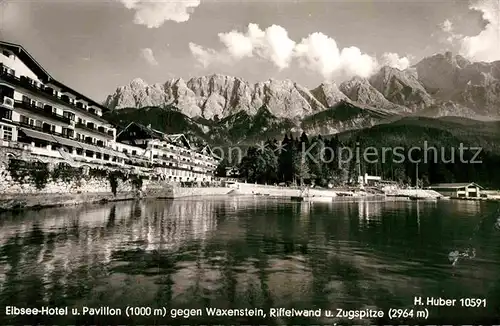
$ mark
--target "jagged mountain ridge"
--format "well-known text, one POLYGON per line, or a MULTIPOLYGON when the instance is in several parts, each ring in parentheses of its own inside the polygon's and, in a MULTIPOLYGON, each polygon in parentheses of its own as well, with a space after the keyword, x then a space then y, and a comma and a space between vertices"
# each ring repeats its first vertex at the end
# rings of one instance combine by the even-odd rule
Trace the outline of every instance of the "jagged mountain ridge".
POLYGON ((240 78, 218 74, 192 78, 185 82, 182 78, 169 80, 163 84, 155 84, 149 85, 140 79, 134 79, 129 85, 118 87, 116 91, 106 99, 105 105, 113 109, 154 106, 164 107, 169 105, 177 107, 179 111, 190 117, 201 117, 208 120, 221 119, 243 111, 254 116, 262 106, 266 106, 273 115, 279 118, 300 120, 328 109, 341 101, 351 100, 355 105, 387 110, 402 114, 412 113, 417 114, 424 109, 426 116, 432 112, 438 116, 445 115, 474 115, 498 117, 500 102, 500 61, 490 63, 478 62, 471 62, 460 56, 454 56, 449 52, 425 58, 412 67, 403 71, 385 66, 368 79, 355 77, 338 85, 332 82, 326 82, 311 90, 290 80, 271 80, 252 84, 240 78), (429 111, 430 106, 436 108, 429 111))
MULTIPOLYGON (((291 130, 312 133, 331 134, 353 129, 362 129, 410 115, 430 117, 457 116, 486 120, 498 117, 500 110, 500 62, 486 63, 474 63, 448 52, 425 58, 407 70, 383 67, 368 79, 356 77, 342 83, 326 82, 311 90, 290 80, 271 80, 252 84, 240 78, 216 74, 192 78, 186 81, 182 79, 173 79, 163 84, 149 85, 140 79, 133 80, 131 84, 117 88, 116 92, 108 97, 105 104, 117 114, 125 108, 137 109, 154 107, 176 112, 188 123, 184 124, 187 131, 195 125, 195 134, 202 135, 207 142, 218 143, 237 143, 242 141, 276 134, 291 130)), ((155 120, 141 115, 133 115, 138 122, 155 120)), ((147 117, 154 111, 142 111, 147 117)), ((132 117, 129 113, 123 115, 132 117)))
POLYGON ((113 109, 119 109, 129 107, 141 107, 156 106, 161 107, 171 105, 176 107, 183 113, 191 118, 200 117, 207 119, 224 118, 243 111, 251 115, 255 115, 262 106, 266 106, 275 117, 282 118, 300 119, 307 115, 317 113, 327 108, 306 88, 290 80, 277 80, 273 79, 253 85, 237 77, 214 74, 214 75, 191 78, 186 82, 181 78, 168 81, 164 84, 157 84, 149 85, 139 78, 135 79, 128 85, 119 87, 113 95, 108 96, 105 105, 113 109))

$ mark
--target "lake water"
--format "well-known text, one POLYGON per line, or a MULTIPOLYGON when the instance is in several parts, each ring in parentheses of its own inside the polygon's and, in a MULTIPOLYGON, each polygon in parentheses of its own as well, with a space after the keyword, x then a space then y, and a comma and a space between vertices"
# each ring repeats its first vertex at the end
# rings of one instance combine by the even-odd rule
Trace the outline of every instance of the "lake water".
MULTIPOLYGON (((495 323, 500 317, 500 233, 497 204, 462 201, 424 202, 402 201, 365 201, 308 204, 260 197, 233 197, 162 201, 123 202, 113 204, 40 210, 0 214, 0 320, 0 324, 117 324, 211 324, 216 323, 282 325, 286 324, 455 323, 495 323), (68 315, 7 316, 7 306, 21 308, 68 307, 68 315), (203 308, 240 309, 262 309, 266 317, 225 316, 209 317, 203 308), (336 318, 338 308, 349 310, 367 309, 384 313, 383 318, 336 318), (455 307, 440 307, 414 304, 415 297, 457 299, 455 307), (319 310, 320 316, 292 317, 275 310, 275 317, 270 317, 270 308, 319 310), (448 255, 454 251, 464 252, 467 248, 475 250, 475 256, 461 258, 453 265, 448 255), (199 316, 173 318, 173 309, 201 309, 199 316), (468 304, 486 302, 486 307, 460 307, 460 297, 468 304), (114 308, 115 316, 88 315, 102 307, 101 313, 112 313, 105 308, 114 308), (400 309, 400 319, 389 319, 390 308, 400 309), (127 312, 151 317, 127 317, 127 312), (146 307, 131 310, 126 307, 146 307)), ((188 310, 174 310, 178 314, 186 314, 188 310)))

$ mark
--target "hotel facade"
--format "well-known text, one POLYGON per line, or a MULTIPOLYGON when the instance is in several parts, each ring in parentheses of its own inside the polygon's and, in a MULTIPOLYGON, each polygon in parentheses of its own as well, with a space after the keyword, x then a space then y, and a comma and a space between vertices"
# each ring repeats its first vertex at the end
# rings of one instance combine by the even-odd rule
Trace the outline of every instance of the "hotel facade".
POLYGON ((77 166, 89 164, 143 171, 148 171, 160 178, 174 182, 201 181, 210 181, 218 161, 207 148, 199 150, 192 148, 184 135, 167 135, 155 130, 134 123, 127 126, 117 138, 117 129, 102 117, 108 108, 78 92, 54 78, 20 45, 0 41, 0 146, 24 149, 42 162, 54 160, 77 166), (150 129, 151 133, 143 132, 150 129), (138 138, 133 138, 135 132, 138 138))
POLYGON ((213 172, 216 169, 218 162, 208 145, 197 149, 192 146, 184 134, 166 134, 149 126, 145 126, 138 123, 132 122, 127 126, 118 134, 115 149, 129 156, 131 160, 136 159, 150 162, 155 168, 155 174, 163 176, 165 180, 174 181, 211 181, 213 172))

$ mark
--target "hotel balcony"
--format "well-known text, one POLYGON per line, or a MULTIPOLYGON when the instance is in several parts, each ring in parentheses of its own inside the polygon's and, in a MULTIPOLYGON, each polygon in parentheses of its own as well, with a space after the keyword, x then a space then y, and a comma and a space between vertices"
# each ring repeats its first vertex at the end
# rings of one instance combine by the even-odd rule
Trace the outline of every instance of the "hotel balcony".
POLYGON ((107 132, 105 131, 103 127, 94 128, 82 123, 76 123, 75 126, 77 128, 93 132, 93 133, 113 139, 114 137, 112 130, 110 130, 107 132))
POLYGON ((3 96, 3 98, 0 98, 0 105, 1 105, 7 108, 12 109, 14 108, 14 100, 12 98, 7 96, 3 96))
POLYGON ((14 107, 24 109, 29 111, 35 113, 63 122, 70 125, 71 119, 62 115, 57 114, 52 111, 52 107, 46 104, 43 108, 24 101, 15 101, 14 107))
POLYGON ((53 131, 46 127, 47 128, 37 126, 22 122, 16 122, 13 124, 17 124, 22 127, 27 128, 44 133, 52 135, 69 139, 73 139, 73 137, 69 136, 69 135, 53 131))
POLYGON ((1 69, 2 64, 0 62, 0 78, 8 82, 36 92, 41 94, 39 95, 48 98, 59 104, 67 106, 72 108, 79 112, 89 115, 101 122, 108 123, 107 121, 100 116, 92 109, 86 110, 82 105, 78 105, 74 104, 69 101, 69 97, 63 95, 59 97, 51 87, 44 86, 40 86, 34 83, 28 78, 24 76, 18 77, 11 73, 5 71, 1 69))

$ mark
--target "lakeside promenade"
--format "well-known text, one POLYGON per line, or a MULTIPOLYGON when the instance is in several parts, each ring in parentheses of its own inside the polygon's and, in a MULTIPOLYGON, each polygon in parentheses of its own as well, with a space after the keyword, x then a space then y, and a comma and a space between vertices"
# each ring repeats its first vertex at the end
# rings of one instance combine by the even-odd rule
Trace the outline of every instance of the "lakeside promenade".
MULTIPOLYGON (((194 186, 188 187, 157 180, 145 180, 139 190, 123 185, 115 195, 106 187, 105 182, 98 183, 98 187, 93 183, 88 186, 79 188, 77 192, 69 192, 62 188, 51 192, 21 191, 14 193, 0 193, 0 211, 75 205, 95 203, 99 203, 145 199, 170 199, 196 197, 231 196, 259 196, 279 198, 288 198, 304 196, 304 190, 297 187, 288 187, 239 182, 225 183, 213 183, 204 187, 194 186)), ((351 198, 382 197, 407 199, 414 197, 421 199, 436 199, 444 197, 432 190, 422 189, 394 189, 385 192, 373 193, 353 188, 343 187, 330 189, 312 188, 307 189, 307 196, 329 198, 351 198)), ((499 201, 500 197, 496 191, 486 198, 452 198, 450 199, 479 200, 490 200, 499 201)))

